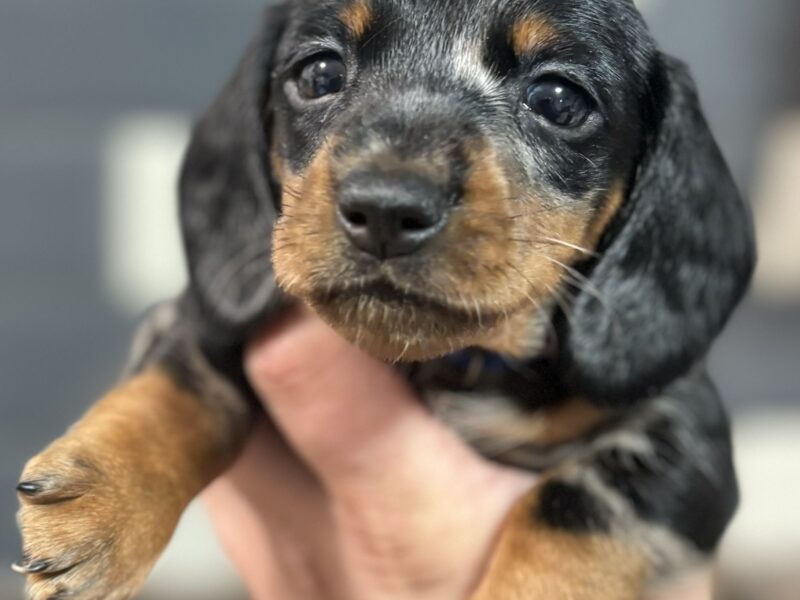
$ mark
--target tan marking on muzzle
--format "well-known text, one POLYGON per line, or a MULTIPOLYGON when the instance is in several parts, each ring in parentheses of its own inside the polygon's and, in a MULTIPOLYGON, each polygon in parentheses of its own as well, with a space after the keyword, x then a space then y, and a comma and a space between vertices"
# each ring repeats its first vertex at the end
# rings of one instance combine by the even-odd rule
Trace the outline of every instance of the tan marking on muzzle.
POLYGON ((418 251, 418 268, 396 269, 392 260, 379 267, 398 286, 452 308, 451 317, 424 306, 389 304, 368 295, 354 297, 326 296, 332 290, 357 286, 364 276, 351 244, 338 223, 336 204, 336 182, 352 170, 411 172, 428 177, 449 170, 445 153, 437 153, 436 168, 415 157, 399 159, 388 153, 361 157, 334 157, 335 137, 325 143, 303 173, 283 173, 283 212, 275 228, 273 262, 278 283, 285 291, 304 300, 345 337, 383 359, 424 360, 476 345, 521 358, 528 356, 535 343, 541 342, 540 307, 550 306, 571 266, 585 256, 578 248, 597 237, 592 224, 600 230, 621 200, 610 199, 606 211, 551 209, 536 193, 516 187, 508 177, 502 158, 489 142, 479 139, 464 142, 464 152, 469 166, 459 203, 449 209, 447 227, 418 251), (554 244, 545 239, 557 239, 564 243, 554 244))
POLYGON ((304 173, 283 172, 282 213, 276 224, 273 236, 273 249, 272 260, 277 282, 286 292, 303 298, 311 293, 316 280, 320 275, 333 274, 335 265, 330 265, 332 257, 347 243, 338 231, 331 160, 332 141, 323 146, 304 173), (327 264, 329 273, 324 273, 327 264))

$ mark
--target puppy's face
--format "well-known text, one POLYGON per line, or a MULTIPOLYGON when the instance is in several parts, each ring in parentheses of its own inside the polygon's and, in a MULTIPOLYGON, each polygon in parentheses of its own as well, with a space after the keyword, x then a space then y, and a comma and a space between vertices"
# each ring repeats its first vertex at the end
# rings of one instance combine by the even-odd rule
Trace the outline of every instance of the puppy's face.
POLYGON ((632 3, 622 0, 326 0, 296 3, 274 60, 268 116, 273 173, 282 190, 282 213, 274 234, 273 262, 279 285, 311 306, 339 332, 379 358, 423 361, 473 344, 523 356, 530 352, 538 319, 561 296, 564 283, 579 276, 571 266, 590 257, 604 230, 625 200, 641 150, 647 70, 654 50, 632 3))

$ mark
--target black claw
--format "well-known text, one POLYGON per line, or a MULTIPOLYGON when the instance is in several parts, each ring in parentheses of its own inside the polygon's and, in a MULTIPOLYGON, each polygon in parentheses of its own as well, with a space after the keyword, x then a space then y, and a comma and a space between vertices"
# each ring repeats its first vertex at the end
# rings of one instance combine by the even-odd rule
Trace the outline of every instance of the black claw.
POLYGON ((34 496, 42 492, 43 488, 41 484, 33 482, 23 482, 17 485, 17 491, 28 496, 34 496))

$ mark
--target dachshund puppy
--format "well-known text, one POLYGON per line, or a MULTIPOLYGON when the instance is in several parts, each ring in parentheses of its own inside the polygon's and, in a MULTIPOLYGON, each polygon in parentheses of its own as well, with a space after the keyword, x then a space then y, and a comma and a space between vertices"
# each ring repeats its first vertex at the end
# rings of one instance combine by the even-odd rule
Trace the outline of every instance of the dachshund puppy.
POLYGON ((27 576, 29 598, 129 599, 143 583, 188 503, 236 457, 253 421, 255 402, 242 371, 242 347, 290 302, 303 301, 349 341, 404 371, 429 407, 485 455, 503 463, 542 472, 541 481, 509 515, 477 599, 636 600, 660 583, 709 562, 738 502, 728 422, 704 366, 704 357, 746 289, 754 262, 751 220, 704 119, 687 68, 657 50, 632 0, 296 0, 269 10, 263 27, 228 86, 194 130, 180 184, 180 211, 191 282, 182 297, 152 310, 137 337, 125 381, 26 467, 18 489, 25 559, 15 568, 27 576))

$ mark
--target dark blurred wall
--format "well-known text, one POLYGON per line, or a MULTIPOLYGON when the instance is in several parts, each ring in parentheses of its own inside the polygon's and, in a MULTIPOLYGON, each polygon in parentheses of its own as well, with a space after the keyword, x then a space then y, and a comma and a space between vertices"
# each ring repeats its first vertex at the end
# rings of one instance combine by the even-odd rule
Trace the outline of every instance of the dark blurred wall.
POLYGON ((709 120, 739 183, 748 190, 754 173, 754 160, 764 129, 779 111, 800 106, 800 0, 651 0, 642 3, 651 8, 651 27, 665 50, 689 62, 698 84, 709 120))

